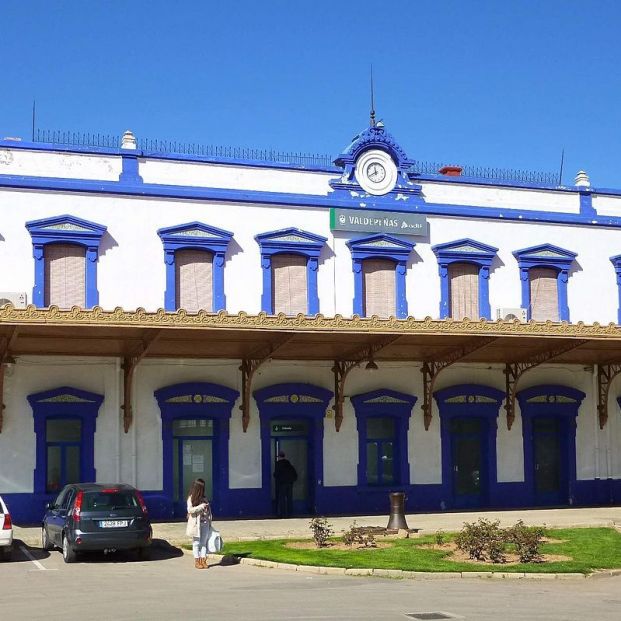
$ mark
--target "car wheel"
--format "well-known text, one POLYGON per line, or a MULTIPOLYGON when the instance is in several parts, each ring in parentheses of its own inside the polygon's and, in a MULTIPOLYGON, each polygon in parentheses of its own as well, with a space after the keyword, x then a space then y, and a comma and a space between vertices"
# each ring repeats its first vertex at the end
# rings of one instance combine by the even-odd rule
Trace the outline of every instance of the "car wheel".
POLYGON ((54 546, 53 545, 50 541, 46 526, 42 526, 41 536, 42 548, 44 551, 48 551, 52 550, 54 546))
POLYGON ((63 559, 65 563, 74 563, 77 559, 77 554, 69 545, 68 539, 64 534, 62 542, 62 549, 63 559))

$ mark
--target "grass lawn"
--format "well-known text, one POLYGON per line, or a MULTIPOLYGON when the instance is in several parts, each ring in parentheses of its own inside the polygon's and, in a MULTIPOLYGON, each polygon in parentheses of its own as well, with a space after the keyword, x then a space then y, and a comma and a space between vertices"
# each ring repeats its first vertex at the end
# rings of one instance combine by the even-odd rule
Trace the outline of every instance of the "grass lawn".
MULTIPOLYGON (((512 565, 457 562, 446 558, 451 551, 429 549, 421 546, 435 543, 434 536, 406 539, 391 539, 392 547, 361 550, 316 549, 296 549, 285 546, 292 540, 266 540, 226 544, 222 553, 279 562, 330 567, 392 569, 415 571, 451 572, 458 571, 485 571, 563 573, 567 572, 588 573, 598 569, 621 568, 621 533, 611 528, 576 528, 572 529, 553 529, 546 533, 550 538, 564 541, 557 543, 544 543, 541 550, 543 554, 565 555, 574 560, 512 565)), ((455 534, 446 534, 446 539, 450 540, 455 534)))

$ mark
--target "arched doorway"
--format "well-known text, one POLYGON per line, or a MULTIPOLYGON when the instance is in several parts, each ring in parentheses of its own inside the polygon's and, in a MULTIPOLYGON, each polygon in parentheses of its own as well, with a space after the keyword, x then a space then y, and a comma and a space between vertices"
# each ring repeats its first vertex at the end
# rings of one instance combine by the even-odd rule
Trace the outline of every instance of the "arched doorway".
POLYGON ((542 506, 564 505, 573 503, 573 490, 576 479, 576 419, 580 405, 585 396, 583 392, 562 385, 540 385, 521 391, 517 395, 522 417, 525 485, 530 504, 542 506))
POLYGON ((275 489, 273 475, 277 452, 282 450, 296 469, 298 476, 293 489, 293 513, 299 515, 315 514, 317 489, 323 485, 323 419, 329 402, 333 395, 331 391, 310 384, 298 383, 284 383, 271 386, 258 390, 253 393, 258 406, 261 425, 262 471, 262 494, 264 501, 263 508, 266 513, 275 513, 275 489))
POLYGON ((496 449, 497 419, 500 406, 505 395, 502 391, 482 385, 466 384, 450 387, 433 393, 438 406, 441 422, 442 466, 442 484, 444 501, 447 507, 464 508, 489 506, 495 494, 497 483, 497 466, 496 449))
POLYGON ((204 478, 207 494, 211 501, 215 513, 225 514, 228 488, 228 469, 229 422, 234 403, 239 395, 237 391, 220 385, 202 382, 177 384, 159 389, 154 393, 160 407, 162 420, 163 462, 163 491, 165 496, 171 500, 175 517, 186 515, 186 494, 193 479, 204 478))

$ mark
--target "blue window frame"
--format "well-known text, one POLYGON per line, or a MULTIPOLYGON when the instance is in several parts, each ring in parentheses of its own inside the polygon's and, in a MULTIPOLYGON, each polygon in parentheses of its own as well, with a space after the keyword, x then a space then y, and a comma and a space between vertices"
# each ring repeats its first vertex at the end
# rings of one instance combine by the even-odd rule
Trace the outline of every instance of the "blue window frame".
POLYGON ((557 274, 558 308, 559 317, 561 321, 570 321, 570 316, 568 304, 567 286, 570 267, 578 254, 550 244, 546 244, 515 251, 513 253, 517 260, 520 272, 521 290, 521 306, 527 310, 529 320, 531 316, 531 302, 529 270, 534 267, 549 268, 555 270, 557 274))
POLYGON ((269 314, 274 314, 272 285, 273 281, 272 266, 272 256, 279 254, 296 254, 306 257, 307 279, 307 298, 308 304, 307 315, 314 315, 319 313, 319 302, 317 280, 318 263, 320 254, 326 242, 327 238, 295 228, 289 228, 256 235, 255 240, 260 245, 263 289, 261 300, 261 310, 269 314))
POLYGON ((176 281, 176 252, 180 250, 191 249, 207 251, 213 255, 213 281, 212 285, 213 299, 213 311, 226 310, 226 299, 224 289, 224 273, 225 255, 233 233, 198 222, 191 222, 185 224, 158 229, 158 234, 162 241, 164 250, 164 259, 166 267, 166 286, 164 298, 164 307, 166 311, 176 311, 176 296, 178 283, 176 281))
POLYGON ((611 261, 614 267, 616 275, 616 279, 618 298, 618 302, 617 323, 621 325, 621 255, 617 255, 610 258, 610 262, 611 261))
POLYGON ((386 389, 381 389, 350 397, 356 415, 359 444, 358 479, 358 486, 380 487, 409 484, 409 470, 407 436, 411 411, 417 400, 414 396, 386 389))
MULTIPOLYGON (((434 246, 431 248, 437 257, 441 287, 440 318, 444 319, 451 315, 450 300, 449 266, 456 263, 465 263, 472 264, 478 267, 478 304, 480 317, 491 320, 491 311, 489 299, 489 284, 490 268, 498 249, 468 238, 434 246)), ((470 319, 478 319, 477 316, 470 319)))
POLYGON ((97 266, 100 243, 107 227, 69 215, 62 215, 56 217, 27 222, 26 227, 32 237, 33 251, 33 256, 35 260, 35 269, 32 301, 36 307, 45 307, 45 245, 50 244, 74 244, 85 248, 86 265, 85 272, 85 302, 87 308, 91 308, 99 303, 99 293, 97 287, 97 266))
POLYGON ((363 271, 363 261, 367 259, 387 259, 395 263, 395 306, 397 318, 406 318, 408 314, 408 308, 406 292, 406 282, 405 278, 408 258, 415 244, 386 234, 377 234, 348 241, 347 244, 350 249, 352 257, 352 268, 354 275, 354 290, 353 313, 364 317, 364 294, 363 271))
POLYGON ((57 493, 56 487, 68 482, 96 481, 96 473, 94 465, 94 437, 98 412, 104 396, 69 387, 61 387, 53 390, 32 394, 27 397, 33 411, 36 440, 36 463, 34 473, 34 493, 57 493), (58 468, 58 472, 52 472, 53 468, 58 468), (77 477, 78 481, 68 481, 77 477))

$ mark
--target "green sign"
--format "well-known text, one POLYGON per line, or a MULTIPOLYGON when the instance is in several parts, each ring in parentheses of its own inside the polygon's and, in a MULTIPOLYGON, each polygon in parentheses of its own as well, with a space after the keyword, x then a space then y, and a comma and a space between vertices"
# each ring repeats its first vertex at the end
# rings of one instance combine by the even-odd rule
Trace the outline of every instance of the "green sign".
POLYGON ((334 231, 351 231, 371 233, 379 233, 402 234, 416 236, 426 236, 428 231, 428 224, 425 216, 417 214, 361 209, 330 208, 330 228, 334 231))

